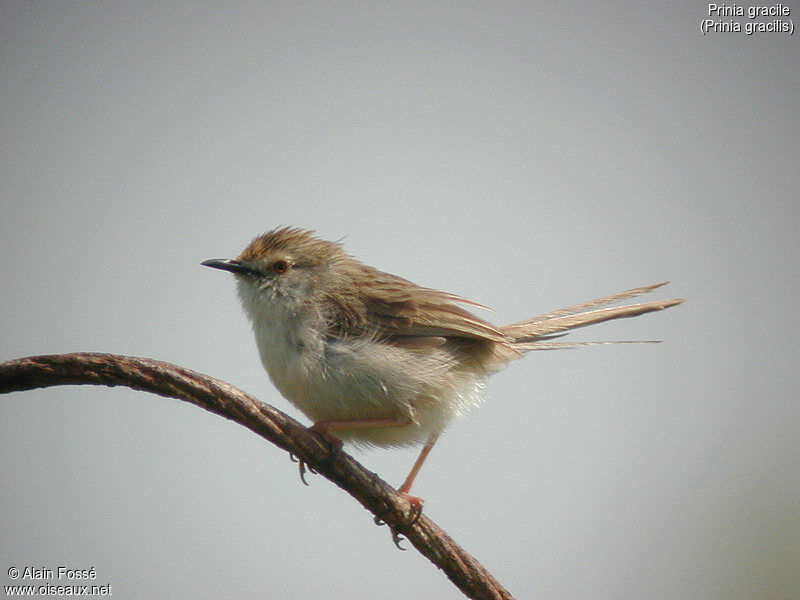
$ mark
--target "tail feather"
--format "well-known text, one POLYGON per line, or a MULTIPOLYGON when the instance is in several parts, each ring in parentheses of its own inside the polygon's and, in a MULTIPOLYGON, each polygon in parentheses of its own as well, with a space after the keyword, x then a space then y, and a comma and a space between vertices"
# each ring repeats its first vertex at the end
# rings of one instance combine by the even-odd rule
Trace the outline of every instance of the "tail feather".
POLYGON ((514 348, 521 352, 545 350, 554 350, 569 349, 577 347, 601 345, 622 344, 652 344, 661 343, 661 340, 624 340, 602 341, 551 342, 546 340, 550 338, 544 338, 544 340, 535 341, 526 343, 526 342, 515 343, 514 348))
POLYGON ((630 317, 671 307, 681 303, 684 299, 674 299, 592 310, 597 307, 634 297, 656 289, 666 284, 666 282, 633 289, 597 299, 548 313, 541 316, 504 326, 499 329, 516 344, 528 344, 540 340, 535 348, 519 348, 522 350, 545 349, 583 345, 582 343, 563 343, 553 342, 545 343, 542 338, 564 331, 613 319, 630 317))
POLYGON ((598 307, 639 296, 664 286, 670 282, 664 282, 632 289, 596 299, 585 302, 572 306, 547 313, 543 315, 515 323, 507 327, 511 327, 546 320, 557 317, 576 314, 580 312, 585 312, 598 307))

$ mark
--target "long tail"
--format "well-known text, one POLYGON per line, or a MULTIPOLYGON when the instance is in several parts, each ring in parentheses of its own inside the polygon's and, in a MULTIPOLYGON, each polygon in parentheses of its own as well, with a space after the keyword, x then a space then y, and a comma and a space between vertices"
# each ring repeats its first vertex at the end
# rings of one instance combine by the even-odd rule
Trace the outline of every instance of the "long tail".
POLYGON ((504 326, 499 329, 514 343, 516 348, 522 351, 566 348, 575 346, 610 343, 636 343, 633 342, 552 342, 552 338, 562 336, 564 331, 613 319, 631 317, 654 311, 662 310, 681 303, 684 299, 674 299, 598 309, 598 307, 638 296, 664 286, 668 281, 634 289, 593 300, 545 314, 541 316, 504 326))

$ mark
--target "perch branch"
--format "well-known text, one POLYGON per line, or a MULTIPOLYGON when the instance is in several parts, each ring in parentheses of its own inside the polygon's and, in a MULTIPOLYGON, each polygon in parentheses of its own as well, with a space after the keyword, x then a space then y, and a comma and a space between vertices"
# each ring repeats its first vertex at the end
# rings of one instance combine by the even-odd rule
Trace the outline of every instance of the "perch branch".
POLYGON ((59 385, 91 385, 124 386, 186 401, 238 423, 292 454, 352 496, 378 519, 391 527, 393 532, 405 536, 418 551, 446 573, 449 579, 468 597, 474 599, 508 600, 513 598, 479 562, 460 547, 440 528, 424 515, 414 522, 410 505, 397 491, 342 450, 333 450, 316 434, 289 416, 220 380, 169 363, 148 359, 101 353, 74 353, 68 354, 27 357, 0 364, 0 393, 5 393, 59 385))

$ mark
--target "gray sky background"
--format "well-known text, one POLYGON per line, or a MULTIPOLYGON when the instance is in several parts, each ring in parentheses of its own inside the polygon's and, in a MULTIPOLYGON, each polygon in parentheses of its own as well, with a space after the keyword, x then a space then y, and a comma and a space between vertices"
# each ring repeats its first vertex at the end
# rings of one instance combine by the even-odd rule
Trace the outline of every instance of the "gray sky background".
MULTIPOLYGON (((798 382, 800 52, 797 34, 700 33, 705 3, 303 3, 1 2, 0 7, 0 255, 0 359, 74 351, 107 351, 167 360, 221 378, 299 417, 271 386, 261 366, 230 276, 199 266, 205 258, 234 256, 257 234, 283 224, 312 228, 374 266, 493 306, 489 320, 510 322, 609 293, 668 279, 673 283, 657 297, 687 297, 686 304, 662 313, 581 330, 571 340, 662 339, 660 345, 608 346, 531 355, 490 380, 484 405, 449 429, 416 482, 427 512, 519 598, 673 598, 782 599, 800 596, 800 409, 798 382)), ((0 561, 4 586, 9 566, 93 568, 122 598, 461 598, 459 591, 413 550, 402 554, 354 501, 319 476, 303 487, 286 454, 232 423, 184 403, 122 389, 61 387, 0 398, 0 561)), ((376 450, 355 456, 395 485, 402 480, 417 452, 376 450)), ((790 2, 791 18, 798 25, 800 5, 790 2)))

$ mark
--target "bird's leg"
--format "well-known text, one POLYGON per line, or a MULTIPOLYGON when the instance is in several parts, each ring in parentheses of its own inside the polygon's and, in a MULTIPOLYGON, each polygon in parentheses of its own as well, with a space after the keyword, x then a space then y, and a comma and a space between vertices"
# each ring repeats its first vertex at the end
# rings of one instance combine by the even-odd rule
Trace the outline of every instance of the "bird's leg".
POLYGON ((416 517, 412 520, 412 524, 416 521, 421 513, 422 507, 424 500, 419 497, 411 495, 409 492, 414 481, 421 467, 437 440, 441 432, 437 431, 430 436, 421 451, 411 470, 405 480, 398 489, 399 494, 406 498, 411 505, 416 517))
POLYGON ((406 427, 414 421, 409 417, 398 417, 386 419, 368 419, 346 420, 328 420, 320 421, 312 425, 310 429, 322 437, 337 451, 342 448, 342 441, 331 433, 339 430, 354 429, 406 427))

